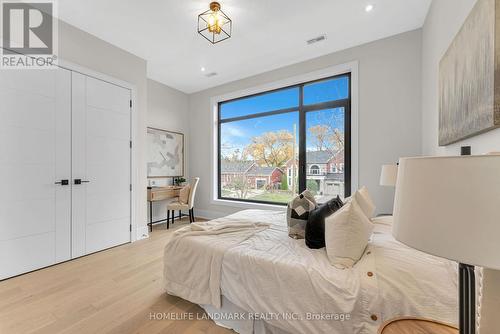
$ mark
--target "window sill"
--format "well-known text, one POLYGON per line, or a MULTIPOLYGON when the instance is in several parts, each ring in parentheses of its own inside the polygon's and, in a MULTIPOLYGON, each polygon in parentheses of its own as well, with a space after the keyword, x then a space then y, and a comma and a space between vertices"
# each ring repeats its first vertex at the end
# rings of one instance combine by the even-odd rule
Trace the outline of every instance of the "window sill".
POLYGON ((254 209, 273 210, 284 211, 286 210, 286 206, 282 205, 278 205, 259 203, 246 202, 229 200, 225 199, 213 199, 212 202, 213 205, 220 205, 240 208, 249 209, 254 209))

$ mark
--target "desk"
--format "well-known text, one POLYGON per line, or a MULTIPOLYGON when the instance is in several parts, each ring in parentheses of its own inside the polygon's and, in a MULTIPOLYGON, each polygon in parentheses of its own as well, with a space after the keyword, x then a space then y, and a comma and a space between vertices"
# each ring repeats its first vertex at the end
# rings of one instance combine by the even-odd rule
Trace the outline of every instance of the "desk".
MULTIPOLYGON (((166 187, 148 187, 147 192, 147 200, 149 203, 150 216, 150 220, 148 224, 150 232, 152 232, 152 224, 158 223, 166 221, 168 219, 161 219, 153 222, 153 202, 163 201, 166 200, 176 198, 179 196, 179 192, 182 187, 174 186, 168 186, 166 187)), ((167 230, 169 227, 167 223, 167 230)), ((181 218, 181 216, 178 217, 181 218)))

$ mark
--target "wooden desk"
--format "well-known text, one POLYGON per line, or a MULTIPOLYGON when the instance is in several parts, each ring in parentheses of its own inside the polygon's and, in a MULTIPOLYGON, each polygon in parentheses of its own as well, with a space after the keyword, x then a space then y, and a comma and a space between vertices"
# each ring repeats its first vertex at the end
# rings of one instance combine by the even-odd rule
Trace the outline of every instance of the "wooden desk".
POLYGON ((179 196, 179 192, 182 187, 173 186, 170 186, 166 187, 148 187, 147 194, 147 200, 150 202, 166 200, 167 199, 171 199, 179 196))
MULTIPOLYGON (((148 224, 150 232, 152 232, 152 224, 158 223, 166 221, 168 219, 161 219, 153 222, 153 202, 162 201, 175 198, 179 196, 179 192, 182 187, 176 186, 168 186, 166 187, 148 187, 147 192, 147 200, 149 203, 150 220, 148 224)), ((168 230, 168 223, 167 228, 168 230)))
POLYGON ((457 334, 459 333, 458 329, 450 325, 431 320, 424 319, 418 318, 404 317, 391 320, 385 323, 379 330, 378 334, 457 334))

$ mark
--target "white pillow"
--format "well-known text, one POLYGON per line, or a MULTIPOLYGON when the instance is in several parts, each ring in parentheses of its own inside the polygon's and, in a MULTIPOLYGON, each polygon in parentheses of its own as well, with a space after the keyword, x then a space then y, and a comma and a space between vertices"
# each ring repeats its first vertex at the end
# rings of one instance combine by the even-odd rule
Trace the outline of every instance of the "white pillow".
POLYGON ((325 219, 325 239, 327 255, 331 264, 337 268, 342 269, 351 268, 362 256, 373 230, 374 226, 365 215, 356 200, 352 199, 336 212, 325 219))
POLYGON ((373 218, 375 211, 376 206, 375 205, 366 187, 363 187, 357 191, 356 192, 352 197, 356 200, 366 216, 369 218, 373 218))

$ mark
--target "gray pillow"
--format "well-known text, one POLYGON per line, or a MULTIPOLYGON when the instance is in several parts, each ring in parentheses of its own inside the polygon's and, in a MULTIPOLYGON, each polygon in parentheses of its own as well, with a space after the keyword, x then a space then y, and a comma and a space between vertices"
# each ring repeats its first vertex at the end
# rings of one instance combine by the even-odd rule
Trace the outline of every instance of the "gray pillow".
POLYGON ((307 190, 290 201, 287 207, 287 218, 288 232, 289 236, 295 239, 305 239, 305 230, 307 222, 309 217, 309 213, 317 207, 317 205, 314 196, 307 190))

